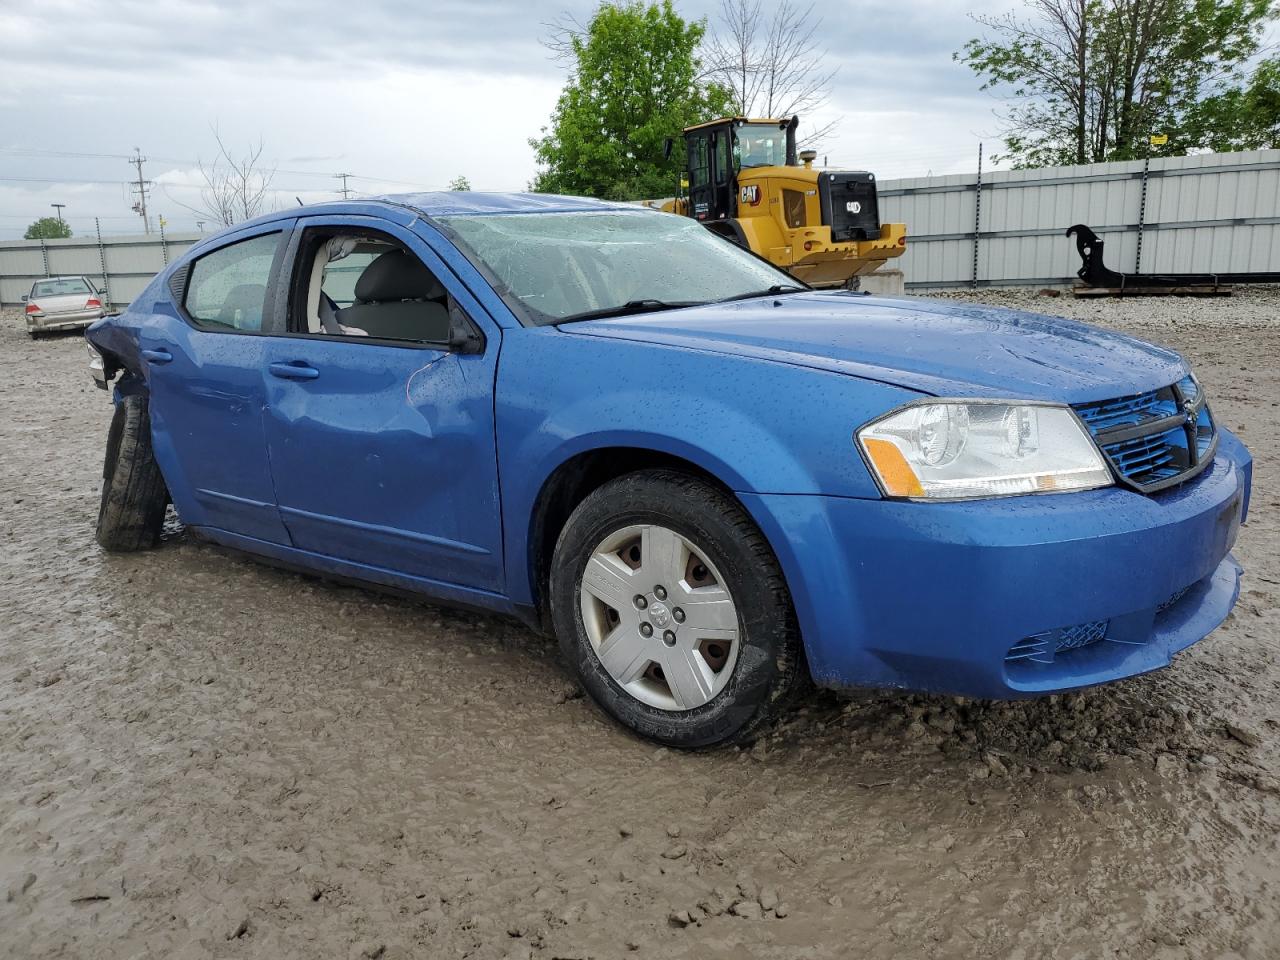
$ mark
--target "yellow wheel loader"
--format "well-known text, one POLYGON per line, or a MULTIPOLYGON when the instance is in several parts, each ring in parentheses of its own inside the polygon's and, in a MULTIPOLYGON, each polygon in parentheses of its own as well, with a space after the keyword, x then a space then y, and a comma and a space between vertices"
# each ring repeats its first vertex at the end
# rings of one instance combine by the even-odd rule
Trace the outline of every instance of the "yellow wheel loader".
MULTIPOLYGON (((813 151, 796 152, 797 119, 752 119, 731 116, 684 129, 687 164, 687 194, 667 201, 646 201, 646 205, 694 218, 815 287, 850 286, 853 278, 873 272, 885 262, 904 253, 906 244, 905 224, 880 224, 875 179, 873 173, 815 169, 813 151)), ((676 145, 668 140, 668 154, 676 145)))

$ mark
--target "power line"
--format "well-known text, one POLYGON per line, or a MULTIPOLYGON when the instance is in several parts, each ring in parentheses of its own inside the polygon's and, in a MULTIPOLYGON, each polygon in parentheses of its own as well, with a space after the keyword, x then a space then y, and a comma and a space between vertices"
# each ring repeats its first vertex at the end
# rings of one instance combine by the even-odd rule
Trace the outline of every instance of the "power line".
POLYGON ((0 147, 0 153, 7 155, 41 157, 80 159, 120 159, 131 160, 131 155, 100 153, 94 153, 37 149, 14 147, 0 147))
POLYGON ((0 176, 0 182, 15 182, 48 183, 75 185, 118 185, 123 181, 115 180, 91 180, 71 178, 49 178, 0 176))
MULTIPOLYGON (((132 163, 134 158, 129 155, 47 150, 12 147, 0 147, 0 155, 69 159, 124 159, 132 163)), ((425 190, 444 189, 440 186, 386 178, 347 173, 346 177, 355 180, 414 187, 425 190)), ((342 174, 335 175, 322 172, 296 170, 272 167, 271 172, 293 176, 299 176, 331 179, 342 174)), ((201 164, 200 160, 158 156, 151 156, 148 162, 169 163, 194 167, 201 164)), ((30 182, 70 182, 83 183, 109 181, 59 180, 46 180, 42 178, 24 178, 30 182)), ((227 169, 218 164, 204 164, 209 169, 227 169)), ((21 178, 0 178, 0 180, 16 180, 21 178)))

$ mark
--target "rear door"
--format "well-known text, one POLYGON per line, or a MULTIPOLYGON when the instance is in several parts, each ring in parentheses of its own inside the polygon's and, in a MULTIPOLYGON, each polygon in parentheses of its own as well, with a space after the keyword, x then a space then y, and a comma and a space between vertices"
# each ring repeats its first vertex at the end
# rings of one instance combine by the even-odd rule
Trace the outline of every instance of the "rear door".
MULTIPOLYGON (((265 431, 280 512, 296 546, 319 554, 440 583, 496 593, 503 588, 500 514, 492 397, 501 332, 457 278, 417 234, 377 218, 349 217, 301 218, 289 286, 291 334, 273 339, 263 360, 266 377, 265 431), (347 230, 367 239, 397 245, 419 259, 443 286, 450 307, 468 316, 480 335, 478 352, 451 351, 447 343, 318 332, 308 316, 307 293, 319 248, 347 230)), ((323 272, 324 293, 341 307, 360 285, 358 274, 374 260, 355 251, 323 272)))
POLYGON ((139 343, 146 368, 155 454, 179 514, 189 526, 212 528, 259 540, 288 545, 289 539, 276 507, 263 427, 263 367, 275 322, 274 288, 292 221, 281 221, 232 235, 178 271, 157 300, 144 307, 139 325, 139 343))

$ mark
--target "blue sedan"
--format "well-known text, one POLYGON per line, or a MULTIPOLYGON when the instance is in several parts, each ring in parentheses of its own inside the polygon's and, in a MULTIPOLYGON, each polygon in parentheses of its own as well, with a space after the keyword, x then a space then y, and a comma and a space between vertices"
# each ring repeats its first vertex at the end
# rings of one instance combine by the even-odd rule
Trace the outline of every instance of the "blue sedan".
POLYGON ((692 747, 745 740, 807 685, 888 687, 1000 698, 1027 697, 1093 685, 1156 669, 1220 624, 1237 598, 1241 571, 1230 552, 1248 509, 1252 458, 1212 416, 1204 387, 1177 353, 1067 320, 977 306, 815 291, 690 220, 637 207, 556 196, 440 193, 335 203, 276 212, 206 239, 159 275, 125 313, 96 322, 87 333, 93 377, 115 397, 97 536, 107 550, 153 547, 169 503, 196 537, 318 574, 516 616, 558 636, 566 661, 596 702, 626 726, 669 745, 692 747))

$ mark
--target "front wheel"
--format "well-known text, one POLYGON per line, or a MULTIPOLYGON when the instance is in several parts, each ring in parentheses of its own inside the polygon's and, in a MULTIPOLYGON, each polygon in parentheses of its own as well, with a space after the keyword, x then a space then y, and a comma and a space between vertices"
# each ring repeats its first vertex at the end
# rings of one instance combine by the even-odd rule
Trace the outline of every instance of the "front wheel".
POLYGON ((790 596, 772 549, 740 505, 725 492, 697 478, 671 471, 655 470, 628 475, 605 484, 586 497, 570 517, 557 543, 551 578, 552 615, 563 653, 592 697, 617 720, 641 734, 669 745, 692 748, 743 741, 784 708, 804 677, 803 657, 790 596))

